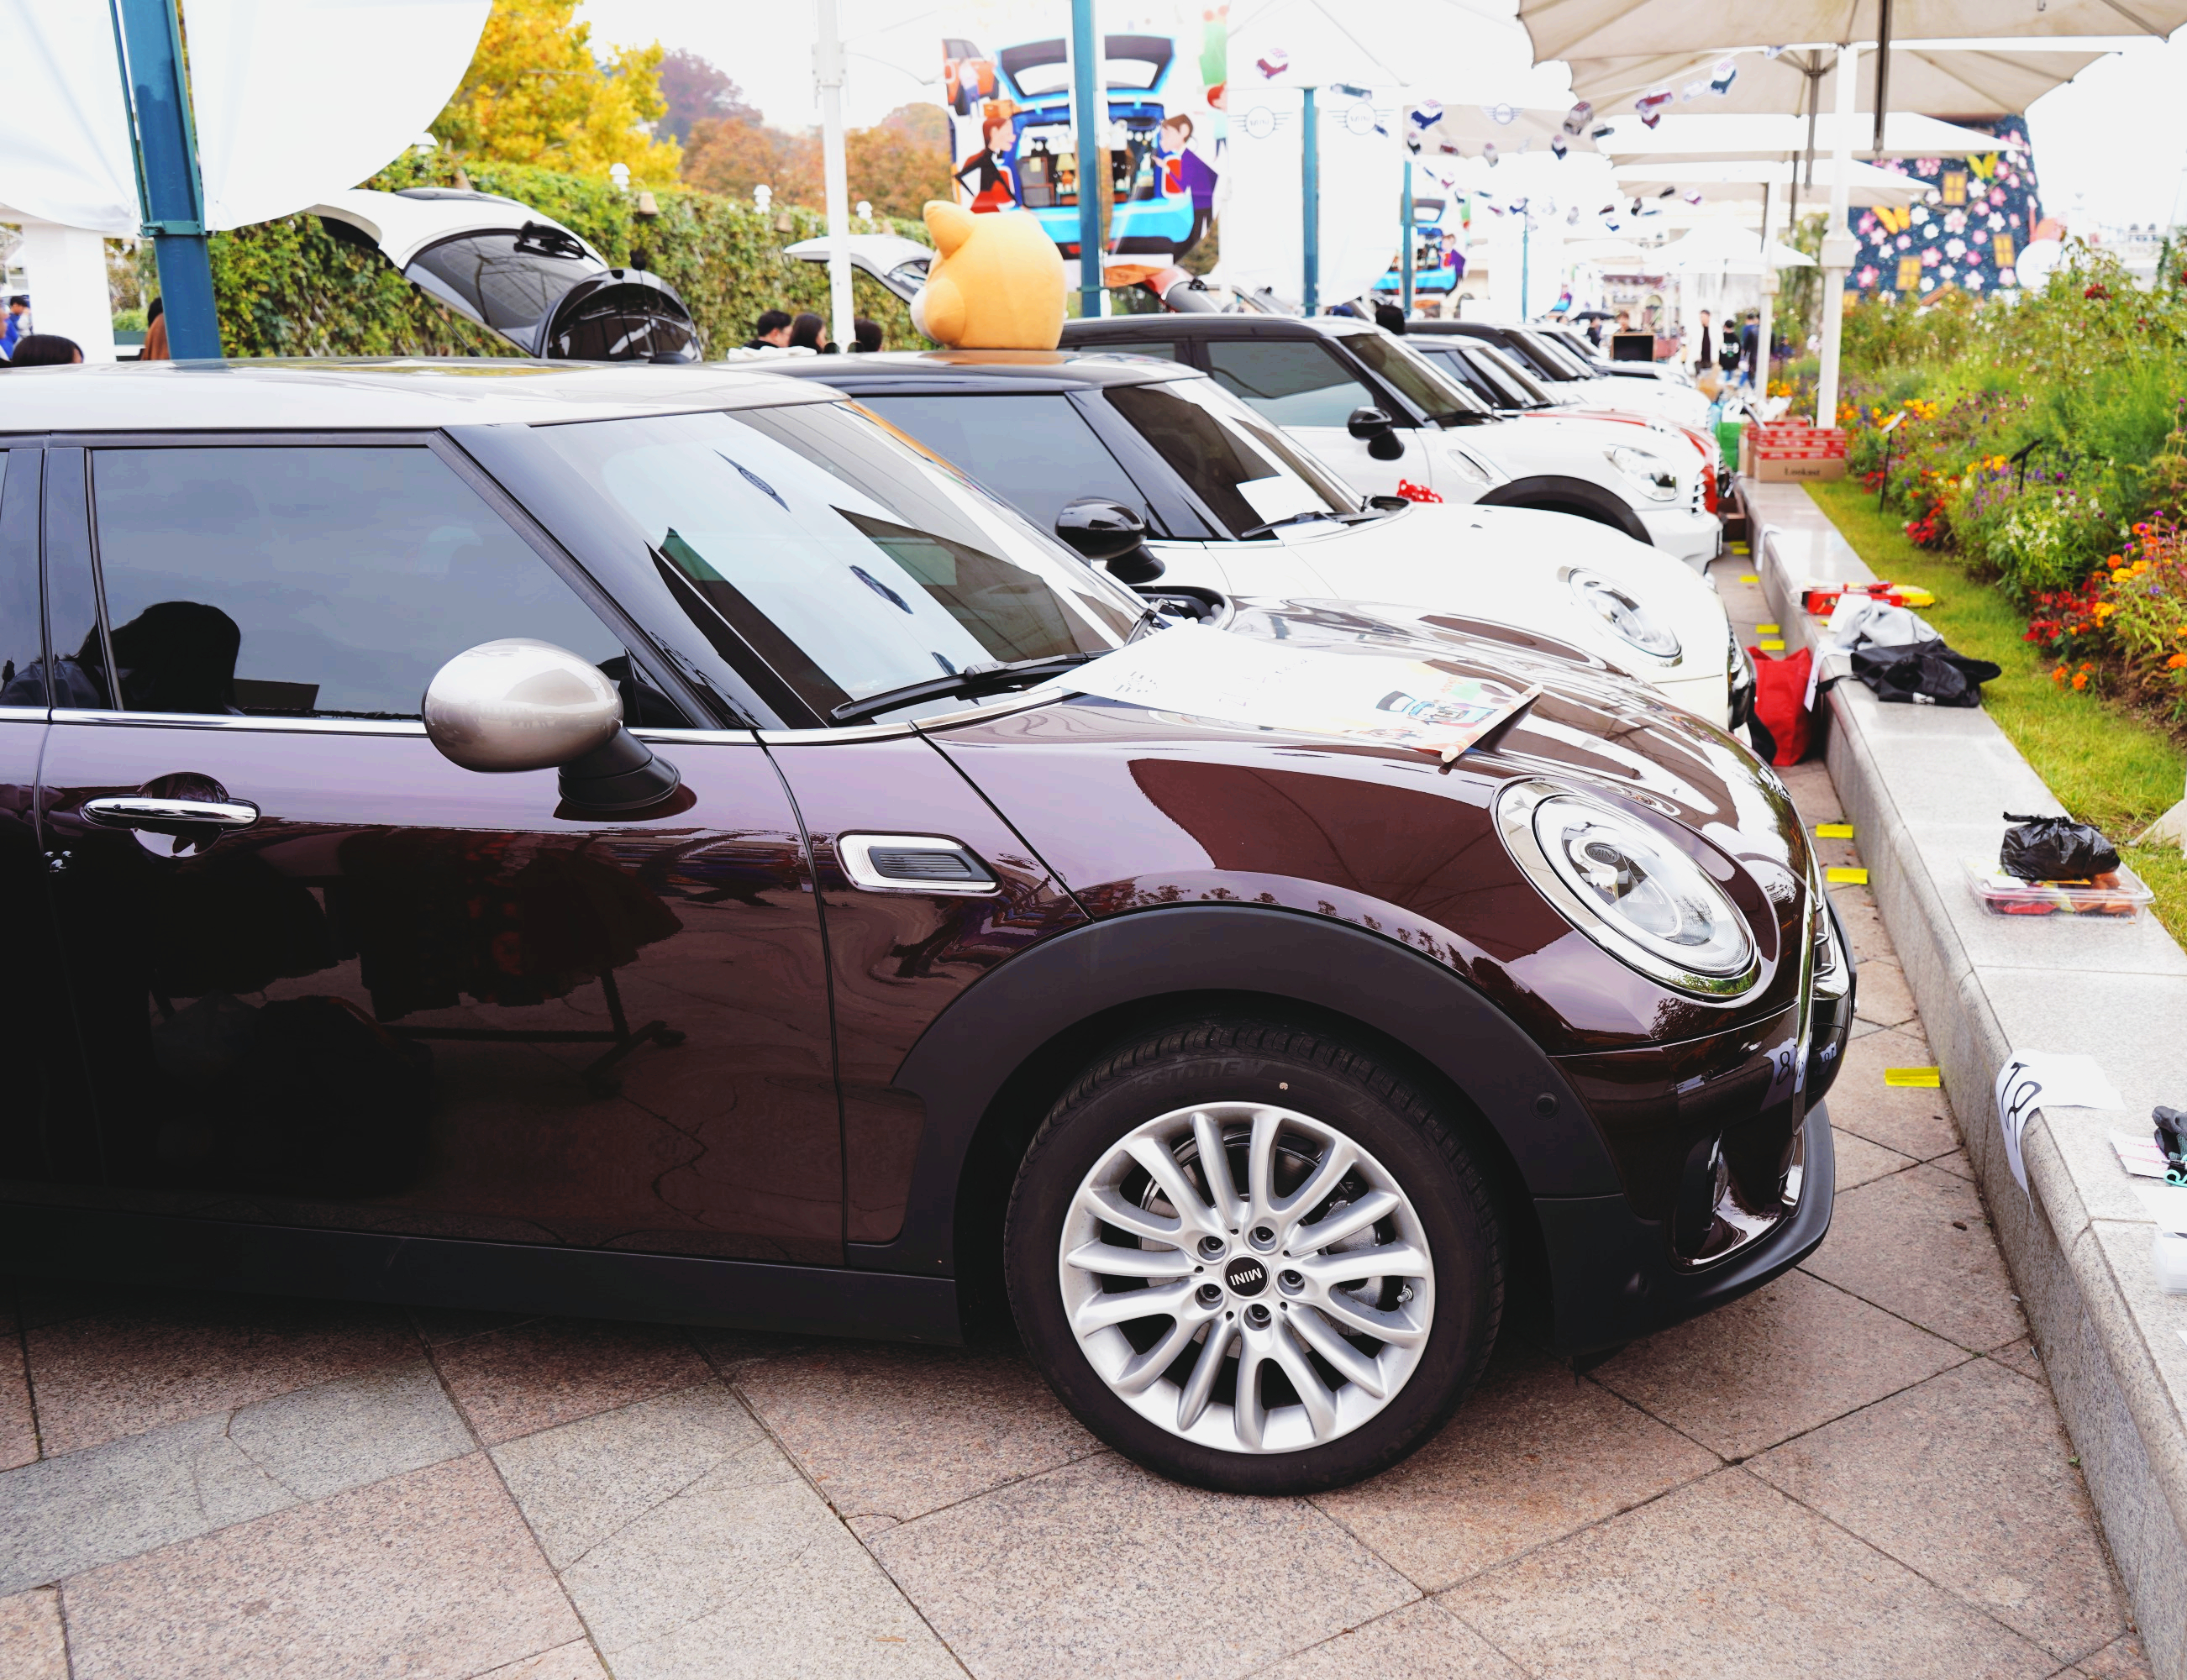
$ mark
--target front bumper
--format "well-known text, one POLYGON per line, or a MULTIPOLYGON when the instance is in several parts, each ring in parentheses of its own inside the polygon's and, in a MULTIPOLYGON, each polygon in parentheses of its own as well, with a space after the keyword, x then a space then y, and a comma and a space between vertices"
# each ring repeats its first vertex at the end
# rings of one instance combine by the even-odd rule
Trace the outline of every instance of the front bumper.
POLYGON ((1562 1355, 1583 1356, 1617 1347, 1757 1290, 1814 1252, 1827 1234, 1834 1206, 1834 1151, 1826 1105, 1819 1102, 1808 1111, 1802 1131, 1802 1185, 1798 1205, 1769 1234, 1718 1266, 1689 1269, 1673 1261, 1661 1223, 1637 1218, 1623 1196, 1536 1199, 1533 1205, 1549 1260, 1552 1350, 1562 1355))
POLYGON ((1727 730, 1736 728, 1741 720, 1737 716, 1730 686, 1726 677, 1719 673, 1656 683, 1660 692, 1678 707, 1727 730))
POLYGON ((1648 530, 1652 544, 1700 571, 1722 551, 1723 529, 1719 517, 1707 511, 1667 504, 1661 507, 1634 509, 1644 526, 1648 530))

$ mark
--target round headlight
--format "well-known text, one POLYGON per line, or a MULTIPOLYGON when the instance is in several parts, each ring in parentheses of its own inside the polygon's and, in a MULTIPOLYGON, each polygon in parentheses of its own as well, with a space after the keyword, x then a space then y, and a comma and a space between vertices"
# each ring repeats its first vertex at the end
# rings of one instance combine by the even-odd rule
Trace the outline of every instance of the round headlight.
POLYGON ((1631 594, 1598 574, 1582 569, 1572 569, 1566 576, 1570 587, 1581 604, 1600 619, 1608 629, 1628 644, 1653 658, 1674 661, 1682 656, 1682 646, 1676 634, 1667 626, 1657 621, 1631 594))
POLYGON ((1750 990, 1759 974, 1754 944, 1743 918, 1724 892, 1692 858, 1639 820, 1594 800, 1541 784, 1524 783, 1508 788, 1498 803, 1498 823, 1508 847, 1542 892, 1582 932, 1620 960, 1666 985, 1705 997, 1729 998, 1750 990))
POLYGON ((1669 463, 1656 454, 1624 445, 1605 450, 1605 455, 1621 474, 1650 501, 1668 501, 1677 497, 1678 487, 1678 475, 1669 463))

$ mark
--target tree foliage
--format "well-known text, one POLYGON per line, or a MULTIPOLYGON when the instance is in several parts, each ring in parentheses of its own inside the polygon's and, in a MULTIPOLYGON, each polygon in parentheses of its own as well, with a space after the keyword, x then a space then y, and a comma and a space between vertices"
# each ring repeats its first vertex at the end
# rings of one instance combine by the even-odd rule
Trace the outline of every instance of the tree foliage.
POLYGON ((577 0, 496 0, 472 61, 457 92, 432 126, 441 145, 465 161, 539 165, 580 175, 604 175, 613 164, 623 163, 640 183, 665 186, 677 180, 683 155, 674 140, 658 140, 645 126, 667 110, 660 84, 664 53, 660 45, 615 48, 603 64, 591 48, 589 25, 573 20, 577 0))
MULTIPOLYGON (((768 126, 755 112, 700 121, 693 127, 684 160, 684 179, 692 185, 728 196, 749 197, 756 185, 768 184, 776 203, 819 205, 824 199, 821 139, 816 131, 792 132, 768 126)), ((846 136, 846 176, 850 199, 869 201, 875 215, 917 218, 927 199, 949 197, 949 132, 947 113, 940 105, 914 103, 900 106, 873 127, 849 130, 846 136)))
POLYGON ((656 138, 686 143, 695 123, 705 121, 757 121, 762 113, 747 104, 738 84, 706 59, 684 48, 668 52, 661 61, 659 85, 666 112, 653 126, 656 138))

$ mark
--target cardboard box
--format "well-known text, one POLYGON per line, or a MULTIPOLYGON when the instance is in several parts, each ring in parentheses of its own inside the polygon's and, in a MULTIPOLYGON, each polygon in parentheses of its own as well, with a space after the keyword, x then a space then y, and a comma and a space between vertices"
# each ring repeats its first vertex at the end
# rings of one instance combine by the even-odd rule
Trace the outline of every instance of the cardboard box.
POLYGON ((1802 421, 1790 420, 1765 424, 1750 424, 1740 435, 1740 472, 1761 481, 1838 479, 1845 476, 1847 438, 1841 428, 1817 428, 1802 421))
POLYGON ((1762 482, 1839 480, 1846 476, 1847 464, 1842 455, 1836 457, 1803 456, 1765 457, 1758 460, 1751 476, 1762 482))

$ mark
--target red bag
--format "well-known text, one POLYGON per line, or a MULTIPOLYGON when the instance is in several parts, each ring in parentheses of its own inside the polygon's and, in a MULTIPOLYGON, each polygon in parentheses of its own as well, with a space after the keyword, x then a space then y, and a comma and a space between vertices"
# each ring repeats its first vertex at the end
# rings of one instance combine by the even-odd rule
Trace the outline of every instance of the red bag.
POLYGON ((1757 753, 1779 767, 1799 763, 1808 756, 1813 739, 1813 711, 1808 696, 1813 655, 1808 648, 1780 659, 1771 657, 1758 648, 1749 648, 1757 685, 1749 729, 1757 753))

